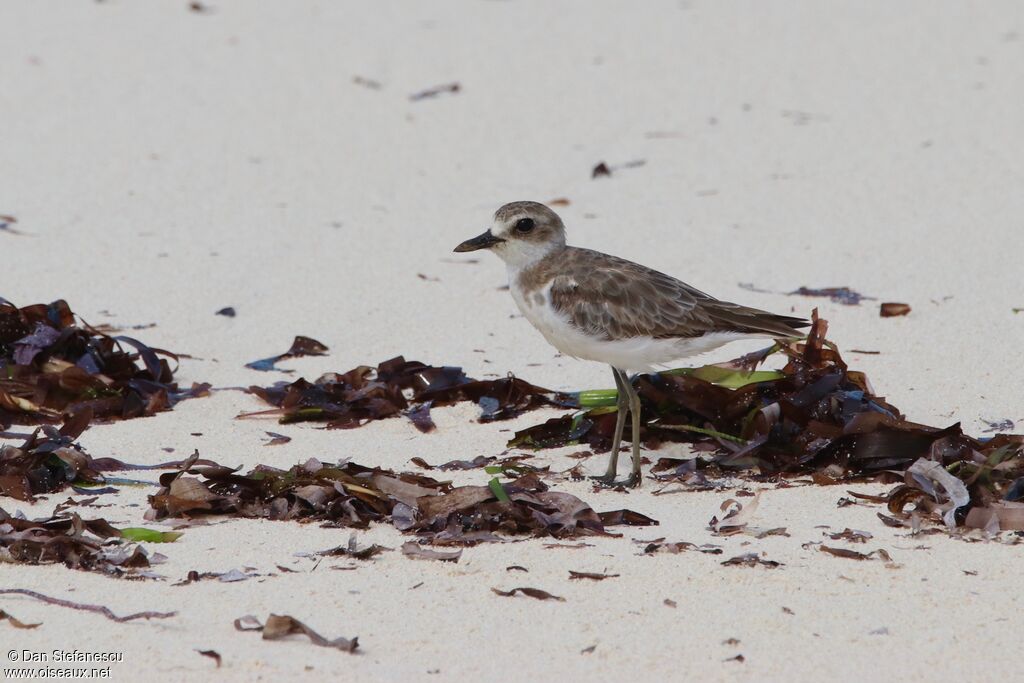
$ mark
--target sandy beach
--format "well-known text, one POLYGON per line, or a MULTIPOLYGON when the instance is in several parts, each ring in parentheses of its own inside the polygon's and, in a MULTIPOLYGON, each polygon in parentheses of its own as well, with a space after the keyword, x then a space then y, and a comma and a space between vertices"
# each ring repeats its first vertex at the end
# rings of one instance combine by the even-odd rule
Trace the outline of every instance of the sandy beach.
MULTIPOLYGON (((802 317, 817 307, 848 362, 912 420, 982 435, 990 422, 1011 419, 1024 432, 1023 308, 1024 10, 1018 3, 788 3, 479 1, 423 3, 231 2, 52 2, 7 0, 0 5, 0 213, 18 220, 0 234, 0 295, 21 306, 64 298, 84 320, 128 328, 146 344, 186 354, 176 379, 223 388, 315 377, 400 356, 438 365, 458 365, 475 378, 515 375, 557 391, 612 387, 608 367, 560 356, 514 309, 502 263, 488 253, 451 254, 453 246, 487 228, 496 207, 511 200, 559 200, 571 242, 645 263, 727 300, 802 317), (329 355, 284 361, 291 374, 247 370, 245 363, 286 350, 296 334, 328 345, 329 355), (855 306, 785 294, 800 287, 847 286, 873 298, 855 306), (907 302, 909 316, 881 318, 880 302, 907 302), (610 177, 590 177, 601 161, 613 169, 610 177)), ((657 527, 616 527, 622 538, 585 537, 585 548, 544 547, 549 538, 468 547, 457 564, 412 560, 396 550, 409 539, 387 524, 356 532, 357 542, 394 548, 367 562, 307 555, 348 541, 351 531, 290 522, 214 518, 171 544, 146 544, 168 560, 154 569, 165 581, 125 581, 57 566, 0 564, 0 584, 128 611, 178 611, 174 619, 122 623, 14 596, 0 597, 0 608, 39 628, 20 631, 0 621, 3 650, 121 651, 112 680, 636 680, 967 680, 1012 678, 1024 604, 1016 587, 1024 546, 909 533, 880 523, 878 505, 836 506, 847 490, 883 494, 888 484, 777 487, 736 480, 723 490, 654 496, 651 482, 635 492, 595 491, 589 480, 554 484, 601 510, 628 508, 659 520, 657 527), (302 636, 273 643, 233 628, 235 618, 289 613, 329 638, 359 636, 356 655, 313 646, 302 636), (788 536, 713 536, 707 524, 738 488, 763 491, 753 525, 786 528, 788 536), (808 544, 849 527, 874 535, 859 551, 887 550, 892 562, 831 557, 808 544), (644 541, 655 538, 721 546, 722 553, 643 554, 644 541), (253 573, 249 580, 173 586, 190 571, 253 573), (751 551, 783 564, 776 568, 723 566, 721 561, 751 551), (519 585, 547 590, 564 602, 495 595, 519 585), (603 581, 570 580, 569 570, 619 575, 603 581), (196 650, 217 650, 220 667, 196 650)), ((288 467, 311 458, 414 471, 413 456, 435 463, 504 453, 511 433, 563 412, 544 408, 503 423, 479 424, 475 405, 433 410, 437 431, 422 435, 407 419, 385 419, 351 431, 235 418, 268 406, 242 391, 218 391, 153 417, 92 426, 79 439, 91 455, 151 464, 199 453, 224 465, 288 467), (266 447, 268 429, 292 437, 285 445, 266 447)), ((154 487, 126 487, 79 511, 124 526, 172 527, 143 520, 154 487)), ((43 518, 70 495, 65 491, 29 504, 2 497, 1 508, 43 518)), ((530 463, 562 471, 575 464, 574 447, 536 452, 530 463)), ((693 361, 703 364, 732 358, 761 344, 740 342, 693 361)), ((485 484, 490 475, 472 470, 442 473, 458 484, 485 484)), ((601 473, 605 459, 584 460, 588 474, 601 473)), ((125 474, 154 483, 158 471, 125 474)), ((648 456, 687 453, 678 444, 648 456)))

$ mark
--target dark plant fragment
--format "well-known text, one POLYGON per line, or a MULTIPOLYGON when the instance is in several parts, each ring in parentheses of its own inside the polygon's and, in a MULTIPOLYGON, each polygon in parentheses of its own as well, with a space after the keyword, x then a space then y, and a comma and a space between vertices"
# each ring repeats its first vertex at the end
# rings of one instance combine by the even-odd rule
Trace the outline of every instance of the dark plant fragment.
POLYGON ((196 652, 201 655, 210 658, 214 660, 216 664, 216 668, 221 668, 222 659, 221 655, 217 651, 211 650, 198 650, 197 648, 196 652))
POLYGON ((261 624, 254 616, 247 615, 234 621, 235 629, 241 631, 261 631, 263 640, 279 640, 291 635, 298 634, 305 635, 314 645, 332 648, 351 653, 355 652, 358 647, 358 638, 347 638, 341 637, 331 640, 324 637, 290 615, 282 615, 270 614, 265 624, 261 624))
POLYGON ((49 596, 28 589, 12 588, 0 588, 0 595, 22 595, 36 599, 48 604, 64 607, 76 610, 93 612, 98 613, 115 622, 122 623, 139 619, 161 619, 175 617, 178 612, 165 612, 147 611, 135 613, 124 616, 118 616, 105 606, 79 603, 49 596))
POLYGON ((79 325, 65 300, 19 308, 0 297, 0 428, 6 429, 12 424, 56 423, 70 415, 90 411, 94 420, 148 416, 172 408, 181 399, 208 395, 209 384, 193 384, 189 390, 181 390, 173 379, 174 372, 166 359, 178 360, 178 356, 170 352, 149 347, 137 339, 125 336, 110 336, 84 323, 79 325))
POLYGON ((912 311, 910 305, 903 303, 888 302, 880 304, 880 317, 890 317, 903 316, 908 314, 912 311))
POLYGON ((409 96, 410 101, 417 101, 427 99, 434 98, 442 94, 458 94, 461 90, 461 85, 457 82, 453 82, 446 84, 437 86, 420 91, 409 96))
POLYGON ((847 287, 810 288, 805 286, 802 286, 797 289, 789 293, 790 295, 812 297, 828 297, 832 302, 848 305, 858 305, 864 300, 873 300, 876 298, 863 295, 847 287))
POLYGON ((819 551, 841 558, 859 560, 865 560, 877 558, 881 559, 887 562, 891 562, 892 558, 886 550, 882 549, 875 550, 868 553, 864 553, 844 548, 831 547, 826 545, 820 545, 819 551))
POLYGON ((569 578, 572 580, 587 579, 597 581, 601 581, 610 578, 615 578, 621 576, 618 574, 608 574, 602 573, 584 572, 569 570, 569 578))
POLYGON ((763 566, 769 568, 775 568, 783 565, 782 563, 765 559, 756 553, 750 552, 726 560, 721 563, 724 566, 748 566, 746 567, 763 566))
POLYGON ((565 598, 554 595, 540 589, 525 587, 519 587, 504 591, 497 588, 492 588, 491 591, 500 596, 507 597, 513 597, 517 594, 522 594, 528 597, 540 600, 552 600, 564 602, 565 598))
POLYGON ((13 627, 17 629, 34 629, 41 625, 41 623, 26 623, 21 621, 9 613, 1 609, 0 610, 0 621, 6 621, 13 627))
POLYGON ((850 529, 849 527, 840 532, 833 533, 823 532, 823 534, 834 540, 845 540, 854 543, 864 543, 873 537, 869 532, 850 529))
POLYGON ((290 348, 284 353, 255 361, 246 364, 245 367, 261 371, 276 371, 289 373, 293 370, 283 370, 276 367, 276 363, 286 359, 307 356, 322 356, 327 354, 328 347, 315 339, 299 335, 295 337, 290 348))
POLYGON ((431 560, 449 562, 458 562, 462 554, 462 549, 451 551, 437 551, 426 548, 415 542, 410 541, 403 544, 401 548, 402 554, 413 559, 431 560))
MULTIPOLYGON (((182 466, 182 460, 151 465, 137 465, 110 458, 92 458, 75 440, 91 421, 91 414, 87 410, 71 416, 59 429, 49 425, 38 428, 19 446, 0 445, 0 495, 31 502, 37 495, 57 492, 72 484, 95 486, 105 483, 103 472, 143 469, 165 469, 182 466)), ((82 490, 96 495, 117 489, 100 488, 82 490)), ((209 461, 197 461, 197 464, 214 464, 209 461)))

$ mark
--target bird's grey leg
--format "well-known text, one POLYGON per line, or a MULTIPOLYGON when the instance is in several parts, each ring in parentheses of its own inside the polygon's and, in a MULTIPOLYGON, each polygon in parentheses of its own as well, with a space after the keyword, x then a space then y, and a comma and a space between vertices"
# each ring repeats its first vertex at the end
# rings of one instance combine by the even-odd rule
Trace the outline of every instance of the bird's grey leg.
POLYGON ((617 463, 625 424, 626 414, 630 404, 630 394, 629 383, 626 373, 613 367, 612 368, 617 390, 617 416, 608 468, 605 474, 594 478, 595 479, 609 485, 618 485, 614 480, 617 473, 617 463))
POLYGON ((624 483, 628 486, 639 486, 641 482, 641 461, 640 446, 641 404, 639 396, 628 377, 623 373, 622 381, 628 395, 629 407, 632 419, 632 469, 630 477, 624 483))

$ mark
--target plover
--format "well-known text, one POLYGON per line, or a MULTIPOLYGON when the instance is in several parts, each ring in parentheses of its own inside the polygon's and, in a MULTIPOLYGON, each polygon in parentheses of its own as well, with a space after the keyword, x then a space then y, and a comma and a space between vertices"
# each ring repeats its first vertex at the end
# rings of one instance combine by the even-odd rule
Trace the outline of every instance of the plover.
POLYGON ((605 484, 635 486, 640 483, 640 402, 627 371, 650 371, 669 362, 706 352, 734 340, 762 337, 787 338, 803 336, 799 329, 808 325, 807 321, 718 300, 668 275, 615 256, 567 245, 563 222, 551 208, 537 202, 522 201, 506 204, 496 211, 492 228, 454 248, 455 253, 489 249, 506 262, 511 294, 521 312, 559 352, 578 358, 610 364, 618 392, 616 425, 607 473, 597 478, 605 484), (632 415, 632 470, 628 479, 616 483, 617 464, 627 411, 632 415))

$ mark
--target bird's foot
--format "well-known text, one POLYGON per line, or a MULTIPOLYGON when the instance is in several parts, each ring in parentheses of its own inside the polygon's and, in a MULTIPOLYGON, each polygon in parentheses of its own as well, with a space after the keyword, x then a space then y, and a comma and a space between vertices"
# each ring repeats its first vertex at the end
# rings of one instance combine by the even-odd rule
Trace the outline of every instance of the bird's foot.
POLYGON ((604 488, 617 488, 621 487, 630 488, 635 488, 640 486, 641 480, 641 476, 637 473, 633 473, 624 479, 616 481, 615 476, 610 474, 589 477, 604 488))

